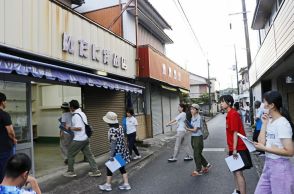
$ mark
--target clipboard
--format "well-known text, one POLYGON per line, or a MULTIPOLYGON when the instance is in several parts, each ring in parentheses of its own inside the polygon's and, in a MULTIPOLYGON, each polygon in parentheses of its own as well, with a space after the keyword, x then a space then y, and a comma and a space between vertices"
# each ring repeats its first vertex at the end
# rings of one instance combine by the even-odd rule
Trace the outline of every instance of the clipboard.
POLYGON ((194 128, 190 122, 186 119, 185 122, 186 127, 189 127, 187 128, 193 129, 194 128))

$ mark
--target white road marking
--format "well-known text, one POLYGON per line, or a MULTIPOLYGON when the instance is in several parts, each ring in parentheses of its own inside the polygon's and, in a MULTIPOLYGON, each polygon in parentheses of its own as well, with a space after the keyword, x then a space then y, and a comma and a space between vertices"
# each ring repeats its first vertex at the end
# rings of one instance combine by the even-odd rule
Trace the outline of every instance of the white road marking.
POLYGON ((214 152, 224 152, 225 150, 225 148, 204 148, 203 151, 214 152))

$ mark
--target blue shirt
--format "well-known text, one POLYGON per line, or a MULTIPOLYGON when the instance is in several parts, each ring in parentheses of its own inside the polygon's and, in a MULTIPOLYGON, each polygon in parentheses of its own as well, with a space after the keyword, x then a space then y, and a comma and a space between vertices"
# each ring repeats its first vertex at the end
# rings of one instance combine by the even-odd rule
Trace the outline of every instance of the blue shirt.
POLYGON ((36 192, 32 190, 29 190, 21 189, 15 186, 8 186, 0 185, 0 194, 36 194, 36 192))
POLYGON ((263 109, 261 108, 260 108, 256 110, 256 117, 258 117, 258 119, 256 119, 256 125, 255 123, 256 127, 256 130, 259 131, 260 131, 262 126, 262 122, 261 118, 263 113, 263 109))
POLYGON ((195 132, 192 132, 192 136, 199 136, 203 135, 201 128, 201 116, 198 114, 196 117, 192 116, 191 120, 191 125, 194 127, 192 128, 197 128, 199 129, 195 132))

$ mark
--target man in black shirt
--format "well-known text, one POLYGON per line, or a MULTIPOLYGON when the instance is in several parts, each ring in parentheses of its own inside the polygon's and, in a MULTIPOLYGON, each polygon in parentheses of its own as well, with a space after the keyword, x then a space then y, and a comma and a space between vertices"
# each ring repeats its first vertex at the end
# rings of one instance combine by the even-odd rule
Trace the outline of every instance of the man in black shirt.
POLYGON ((2 182, 4 175, 4 171, 6 163, 8 160, 13 154, 13 148, 14 146, 17 142, 12 124, 10 115, 6 112, 4 110, 6 107, 6 95, 0 92, 0 183, 2 182))

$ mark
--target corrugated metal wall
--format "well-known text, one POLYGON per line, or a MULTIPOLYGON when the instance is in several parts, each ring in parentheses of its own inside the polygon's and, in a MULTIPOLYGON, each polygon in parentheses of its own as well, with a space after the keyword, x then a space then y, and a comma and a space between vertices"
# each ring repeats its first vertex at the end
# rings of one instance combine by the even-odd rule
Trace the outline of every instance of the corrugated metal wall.
POLYGON ((171 127, 167 127, 165 126, 171 119, 171 111, 170 96, 169 92, 165 91, 162 91, 162 102, 163 108, 162 106, 163 111, 163 115, 164 133, 169 132, 171 131, 171 127))
MULTIPOLYGON (((178 110, 178 107, 180 103, 180 101, 179 94, 177 93, 172 93, 170 94, 171 114, 171 119, 177 118, 175 117, 179 114, 178 110)), ((176 131, 177 126, 176 128, 175 124, 172 128, 173 131, 176 131)))
POLYGON ((260 77, 266 73, 268 69, 272 67, 294 44, 294 27, 293 23, 294 17, 294 0, 285 0, 275 19, 275 20, 270 29, 257 54, 249 70, 250 83, 252 87, 255 83, 260 77))
POLYGON ((129 44, 125 41, 100 27, 76 14, 65 9, 54 3, 49 0, 27 0, 23 1, 17 0, 0 0, 0 43, 12 47, 31 52, 41 55, 94 69, 101 70, 118 75, 133 78, 136 74, 136 66, 135 62, 136 54, 136 50, 133 45, 129 44), (100 61, 93 61, 91 54, 91 43, 102 49, 107 49, 111 51, 111 58, 115 52, 119 57, 124 57, 128 66, 127 71, 120 68, 115 68, 111 63, 108 65, 103 64, 102 56, 102 52, 98 53, 100 61), (62 34, 65 32, 73 37, 74 41, 74 55, 62 51, 62 34), (89 48, 87 52, 88 56, 87 58, 79 56, 79 45, 78 40, 83 40, 89 42, 89 48))
POLYGON ((95 156, 100 155, 109 151, 109 144, 107 135, 109 127, 102 119, 105 114, 109 111, 112 111, 118 114, 118 119, 121 124, 122 117, 125 113, 125 93, 123 92, 112 91, 99 88, 88 87, 84 87, 82 91, 83 99, 84 110, 87 115, 89 122, 94 128, 95 130, 91 139, 91 147, 92 151, 95 156))
POLYGON ((152 120, 153 136, 155 135, 162 134, 162 106, 160 90, 159 89, 155 87, 151 87, 151 102, 152 116, 152 120))

